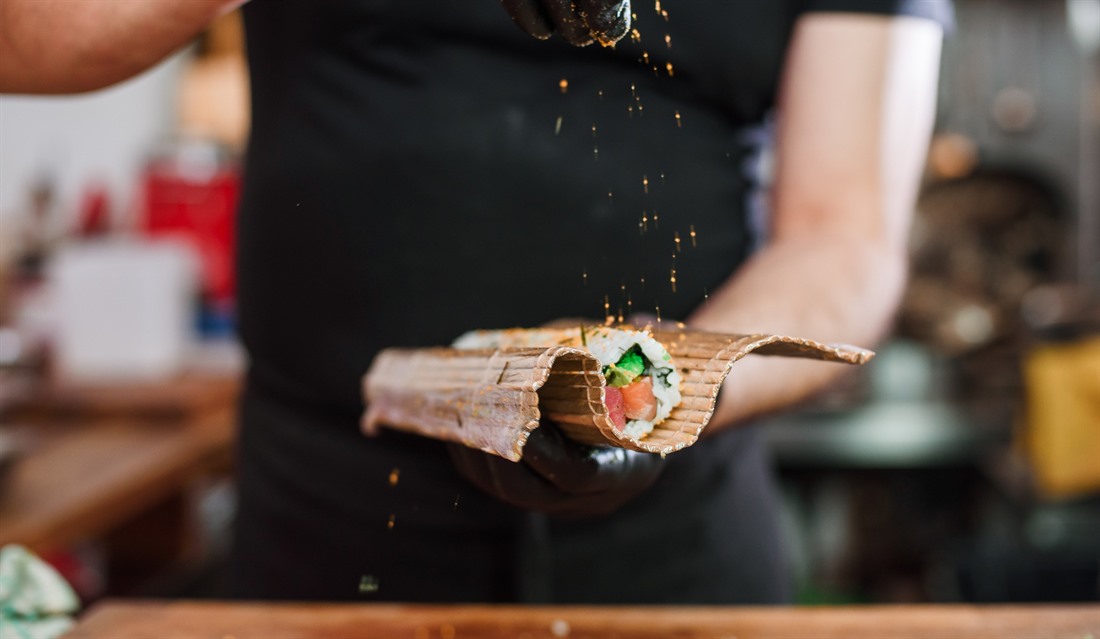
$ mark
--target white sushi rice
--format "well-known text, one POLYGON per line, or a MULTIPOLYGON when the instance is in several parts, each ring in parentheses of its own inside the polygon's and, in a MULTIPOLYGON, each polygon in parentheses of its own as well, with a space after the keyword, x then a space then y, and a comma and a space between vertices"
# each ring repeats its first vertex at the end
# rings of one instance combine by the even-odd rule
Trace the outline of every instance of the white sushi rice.
POLYGON ((672 364, 668 352, 648 331, 596 326, 583 328, 551 329, 520 329, 489 331, 473 331, 460 336, 452 345, 457 348, 513 348, 563 345, 581 348, 588 351, 598 359, 602 367, 617 363, 628 350, 637 345, 651 364, 642 374, 653 378, 653 390, 657 405, 656 417, 652 421, 642 420, 627 421, 623 433, 637 440, 649 434, 656 425, 664 421, 681 401, 680 389, 682 377, 672 364))

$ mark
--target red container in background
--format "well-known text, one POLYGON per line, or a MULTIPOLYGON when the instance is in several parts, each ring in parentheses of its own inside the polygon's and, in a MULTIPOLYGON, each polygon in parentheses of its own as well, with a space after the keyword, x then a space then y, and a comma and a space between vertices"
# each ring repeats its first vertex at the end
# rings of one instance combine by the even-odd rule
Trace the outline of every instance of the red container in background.
POLYGON ((200 257, 204 306, 223 309, 232 307, 235 290, 234 258, 235 218, 240 186, 239 166, 224 149, 215 143, 206 141, 183 141, 175 144, 158 153, 147 165, 142 182, 142 192, 138 226, 141 233, 150 237, 176 237, 188 241, 200 257))

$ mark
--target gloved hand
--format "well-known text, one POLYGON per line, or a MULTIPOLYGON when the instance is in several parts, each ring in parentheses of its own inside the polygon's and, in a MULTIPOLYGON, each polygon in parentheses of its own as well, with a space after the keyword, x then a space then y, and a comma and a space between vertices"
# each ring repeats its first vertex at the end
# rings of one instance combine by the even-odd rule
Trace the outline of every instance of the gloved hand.
POLYGON ((611 46, 629 32, 631 24, 631 11, 630 0, 500 0, 517 25, 530 35, 540 39, 548 39, 556 29, 566 41, 576 46, 587 46, 595 40, 606 46, 611 46))
POLYGON ((610 513, 640 494, 654 483, 664 466, 664 460, 660 455, 626 450, 614 447, 595 447, 583 445, 568 439, 553 424, 543 424, 531 434, 524 448, 522 461, 514 462, 459 444, 448 444, 450 455, 459 473, 486 492, 507 503, 526 509, 563 517, 576 518, 610 513))

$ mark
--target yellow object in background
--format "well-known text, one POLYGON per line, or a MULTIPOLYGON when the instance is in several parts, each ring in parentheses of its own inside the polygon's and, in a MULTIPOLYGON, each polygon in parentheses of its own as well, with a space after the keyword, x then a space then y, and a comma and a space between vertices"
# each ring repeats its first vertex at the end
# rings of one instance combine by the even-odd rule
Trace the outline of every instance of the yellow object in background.
POLYGON ((1043 345, 1033 350, 1026 358, 1024 371, 1027 396, 1027 419, 1024 443, 1039 487, 1044 494, 1051 497, 1067 497, 1100 491, 1100 335, 1073 342, 1043 345))

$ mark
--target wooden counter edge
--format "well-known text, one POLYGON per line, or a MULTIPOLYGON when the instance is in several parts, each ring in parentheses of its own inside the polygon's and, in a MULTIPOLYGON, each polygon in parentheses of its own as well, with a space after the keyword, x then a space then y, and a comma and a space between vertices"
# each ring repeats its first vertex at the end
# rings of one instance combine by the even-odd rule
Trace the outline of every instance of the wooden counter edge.
POLYGON ((70 639, 112 637, 200 637, 245 639, 252 637, 503 637, 620 636, 737 637, 741 639, 764 637, 991 637, 1008 638, 1063 637, 1077 639, 1100 639, 1100 605, 1086 604, 972 606, 968 605, 862 606, 831 607, 567 606, 280 603, 183 601, 138 601, 116 600, 95 604, 66 637, 70 639))

